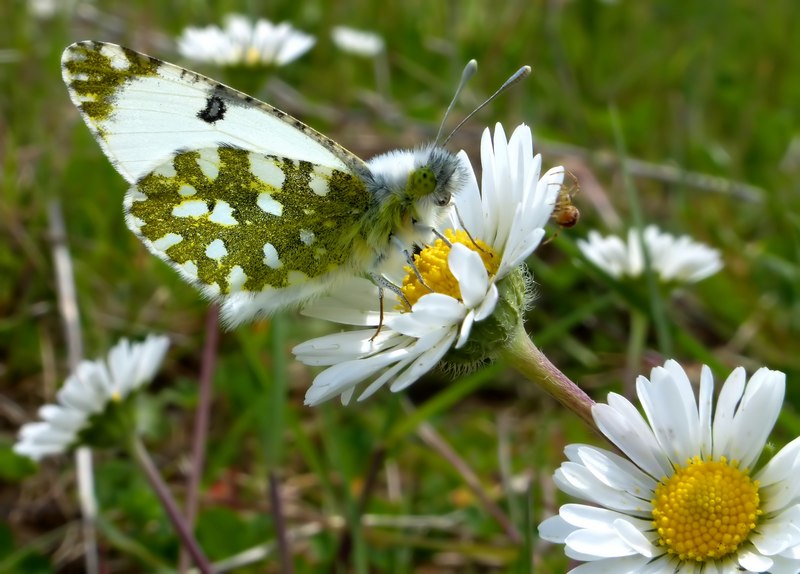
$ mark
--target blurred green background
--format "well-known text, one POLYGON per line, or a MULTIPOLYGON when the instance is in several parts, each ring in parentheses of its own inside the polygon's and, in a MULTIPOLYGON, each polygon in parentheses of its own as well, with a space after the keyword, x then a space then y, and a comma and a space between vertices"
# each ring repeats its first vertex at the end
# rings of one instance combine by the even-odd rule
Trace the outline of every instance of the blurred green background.
MULTIPOLYGON (((297 116, 363 157, 432 140, 466 61, 476 57, 480 67, 449 123, 453 125, 524 63, 534 67, 530 78, 480 112, 455 138, 452 147, 466 149, 477 166, 481 130, 499 121, 510 131, 520 122, 531 124, 546 167, 563 164, 579 178, 581 223, 537 251, 531 265, 540 295, 527 323, 533 339, 555 363, 597 400, 624 388, 631 311, 650 312, 646 298, 614 283, 583 262, 573 243, 590 229, 624 233, 633 220, 623 173, 628 172, 645 220, 674 233, 685 233, 723 251, 724 271, 663 301, 669 349, 651 326, 639 374, 673 356, 695 375, 703 362, 712 366, 719 381, 735 366, 767 366, 787 372, 787 404, 773 439, 778 447, 800 433, 796 409, 800 401, 800 220, 800 2, 786 1, 633 2, 599 0, 399 2, 106 2, 54 1, 52 13, 36 15, 33 2, 0 2, 0 394, 0 572, 80 572, 83 568, 73 462, 67 457, 32 466, 10 452, 18 430, 53 393, 67 373, 66 348, 57 302, 47 211, 52 199, 60 200, 72 257, 86 357, 99 357, 121 336, 140 338, 150 332, 168 333, 174 344, 153 389, 148 443, 179 501, 183 495, 207 303, 144 248, 125 226, 120 202, 127 186, 104 157, 69 100, 59 70, 60 53, 73 40, 113 41, 226 81, 297 116), (279 69, 227 70, 183 61, 173 41, 185 26, 216 24, 230 11, 284 22, 317 36, 317 46, 297 61, 279 69), (337 50, 329 37, 335 24, 371 30, 385 39, 389 84, 377 84, 372 61, 337 50)), ((215 381, 211 431, 197 533, 212 561, 275 540, 265 480, 268 461, 281 477, 288 527, 305 529, 293 548, 296 572, 334 571, 343 531, 353 536, 347 563, 354 572, 560 572, 569 568, 561 548, 537 542, 534 527, 563 501, 550 480, 567 442, 600 440, 518 375, 499 365, 458 380, 433 372, 405 392, 419 414, 408 416, 401 398, 386 391, 344 409, 336 402, 310 410, 301 400, 315 373, 290 359, 292 345, 338 327, 292 316, 290 321, 263 321, 222 335, 215 381), (477 500, 459 471, 421 438, 414 423, 429 423, 475 471, 485 494, 503 509, 526 540, 516 544, 477 500), (360 520, 358 499, 370 466, 383 447, 387 448, 360 520), (268 401, 276 377, 286 377, 290 391, 285 405, 268 401)), ((103 452, 96 455, 101 557, 107 572, 168 571, 175 566, 178 543, 162 510, 131 462, 119 453, 103 452)), ((273 555, 236 572, 280 571, 273 555)))

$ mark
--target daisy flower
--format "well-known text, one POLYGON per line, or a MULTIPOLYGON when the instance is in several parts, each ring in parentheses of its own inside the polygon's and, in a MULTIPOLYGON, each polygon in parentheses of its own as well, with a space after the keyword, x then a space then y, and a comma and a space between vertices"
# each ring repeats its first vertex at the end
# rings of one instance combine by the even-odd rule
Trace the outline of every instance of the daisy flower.
POLYGON ((313 46, 316 40, 313 36, 295 29, 287 22, 276 24, 262 18, 254 22, 241 14, 230 14, 225 19, 224 29, 214 25, 203 28, 190 27, 185 29, 177 41, 179 53, 185 57, 198 62, 205 62, 229 66, 242 65, 246 66, 265 65, 283 66, 299 58, 313 46))
POLYGON ((339 49, 352 54, 364 57, 375 57, 384 51, 384 41, 382 37, 374 33, 343 26, 336 26, 332 30, 331 34, 333 42, 339 49))
MULTIPOLYGON (((660 280, 665 283, 695 283, 712 275, 722 268, 720 252, 704 244, 696 242, 687 236, 676 237, 668 233, 661 232, 656 225, 649 225, 644 231, 642 237, 649 254, 651 267, 660 280)), ((588 240, 578 240, 577 245, 586 258, 615 278, 629 277, 634 278, 643 275, 645 264, 639 236, 636 229, 630 229, 627 244, 621 238, 614 236, 603 237, 597 231, 589 231, 588 240)))
POLYGON ((758 469, 758 461, 781 407, 785 389, 785 373, 761 368, 748 379, 743 368, 736 368, 727 378, 714 405, 714 381, 709 367, 702 367, 698 400, 683 367, 671 360, 652 370, 649 380, 641 375, 637 381, 637 393, 647 419, 624 397, 611 393, 606 404, 596 404, 592 412, 598 427, 625 457, 594 446, 572 444, 565 449, 568 460, 555 472, 555 482, 561 490, 593 505, 567 504, 538 527, 542 539, 564 544, 567 557, 586 562, 570 571, 575 574, 607 572, 674 573, 799 572, 800 566, 800 439, 794 440, 758 469))
POLYGON ((541 156, 534 156, 531 132, 525 124, 518 127, 508 141, 499 123, 492 138, 487 128, 481 141, 482 179, 481 192, 464 152, 458 154, 469 175, 444 226, 443 236, 415 256, 416 271, 410 267, 385 270, 384 277, 390 284, 400 286, 397 290, 385 289, 384 316, 381 328, 378 288, 365 279, 352 278, 334 292, 304 308, 304 314, 366 329, 335 334, 301 343, 292 352, 305 364, 329 367, 316 377, 306 396, 306 404, 314 405, 339 395, 344 403, 350 402, 358 384, 370 382, 357 398, 362 401, 391 380, 390 390, 397 392, 408 386, 446 357, 455 364, 476 364, 494 358, 511 330, 520 324, 530 295, 521 263, 538 247, 564 178, 563 167, 552 168, 540 178, 541 156))
POLYGON ((162 361, 169 344, 168 337, 151 335, 142 343, 130 343, 127 339, 123 339, 111 349, 105 360, 83 361, 79 364, 76 372, 69 376, 56 396, 56 404, 49 404, 40 408, 39 412, 42 422, 28 423, 21 428, 19 440, 14 447, 14 452, 37 461, 48 455, 60 454, 86 441, 92 430, 102 425, 103 415, 122 403, 127 397, 152 380, 162 361))

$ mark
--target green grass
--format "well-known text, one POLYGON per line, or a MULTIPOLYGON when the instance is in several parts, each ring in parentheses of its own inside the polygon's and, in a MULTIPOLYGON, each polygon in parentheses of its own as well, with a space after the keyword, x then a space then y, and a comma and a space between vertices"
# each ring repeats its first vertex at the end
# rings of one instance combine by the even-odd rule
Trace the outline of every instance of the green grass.
MULTIPOLYGON (((29 466, 10 454, 17 430, 67 375, 66 346, 58 308, 47 216, 50 201, 61 201, 74 268, 85 356, 99 357, 121 336, 139 338, 150 331, 168 333, 174 343, 155 385, 147 443, 179 501, 184 493, 207 304, 166 266, 148 254, 125 226, 120 202, 126 188, 83 125, 60 80, 59 57, 66 44, 86 38, 116 42, 183 65, 170 40, 185 26, 214 23, 231 10, 287 21, 319 38, 312 52, 269 77, 232 75, 209 66, 198 71, 234 84, 294 114, 363 157, 433 138, 465 61, 474 56, 480 67, 455 114, 464 115, 523 63, 533 65, 533 76, 482 111, 454 140, 477 162, 481 129, 499 120, 510 130, 521 121, 532 125, 546 166, 565 164, 579 176, 583 190, 574 198, 583 215, 579 226, 539 249, 530 263, 540 295, 527 326, 550 359, 597 400, 623 388, 630 311, 650 313, 648 295, 628 292, 579 259, 573 241, 591 229, 620 232, 634 221, 634 198, 643 219, 721 249, 726 269, 663 303, 671 356, 693 369, 708 362, 719 378, 741 363, 751 371, 762 365, 787 372, 787 405, 773 439, 778 447, 798 434, 800 352, 800 53, 794 48, 800 17, 797 2, 555 2, 512 0, 490 9, 486 3, 269 2, 269 12, 256 2, 101 2, 40 21, 28 15, 24 1, 0 3, 4 31, 0 43, 0 509, 0 572, 78 572, 83 567, 75 541, 80 534, 71 458, 29 466), (336 24, 372 29, 386 39, 391 74, 390 98, 377 97, 371 63, 336 51, 328 36, 336 24), (693 185, 685 176, 692 171, 719 177, 723 183, 755 186, 755 196, 745 200, 726 188, 693 185), (620 154, 667 172, 668 182, 643 174, 642 164, 632 164, 629 190, 619 164, 620 154), (278 79, 302 95, 302 100, 282 97, 278 79), (622 225, 597 206, 606 200, 622 225)), ((531 547, 537 572, 566 571, 562 549, 538 543, 530 528, 554 511, 551 478, 567 442, 598 441, 577 420, 504 365, 456 381, 434 372, 404 392, 417 409, 411 416, 388 390, 344 409, 336 402, 311 410, 301 403, 314 371, 291 360, 291 346, 336 327, 293 316, 276 332, 269 320, 222 334, 215 378, 211 433, 196 534, 213 561, 276 540, 265 476, 273 469, 281 480, 288 527, 314 531, 294 546, 295 572, 332 571, 342 533, 353 536, 348 568, 355 572, 530 572, 531 547), (458 472, 415 434, 419 423, 429 422, 476 472, 483 485, 528 540, 516 545, 470 493, 458 472), (387 448, 364 513, 389 517, 378 526, 368 520, 358 526, 360 493, 374 457, 387 448), (409 514, 448 518, 447 524, 417 530, 390 525, 409 514), (532 477, 532 493, 502 489, 510 474, 532 477), (508 466, 499 465, 500 444, 508 445, 508 466)), ((113 572, 171 571, 179 544, 155 497, 123 453, 103 452, 95 456, 102 559, 113 572)), ((664 339, 650 323, 641 374, 663 361, 664 339)), ((237 572, 280 571, 274 554, 237 572)))

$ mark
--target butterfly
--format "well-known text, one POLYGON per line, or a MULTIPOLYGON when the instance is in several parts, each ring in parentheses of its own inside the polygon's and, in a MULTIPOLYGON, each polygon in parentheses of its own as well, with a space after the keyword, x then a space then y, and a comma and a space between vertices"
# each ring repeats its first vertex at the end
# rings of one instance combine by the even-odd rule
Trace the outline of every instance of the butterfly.
POLYGON ((223 321, 231 326, 301 304, 331 288, 339 279, 356 274, 374 274, 393 256, 428 242, 452 205, 452 197, 467 183, 471 169, 465 160, 436 144, 412 150, 394 150, 365 162, 345 148, 282 111, 203 75, 114 44, 85 40, 68 46, 62 55, 62 74, 72 100, 113 166, 131 184, 123 201, 126 223, 147 248, 208 297, 219 302, 223 321))

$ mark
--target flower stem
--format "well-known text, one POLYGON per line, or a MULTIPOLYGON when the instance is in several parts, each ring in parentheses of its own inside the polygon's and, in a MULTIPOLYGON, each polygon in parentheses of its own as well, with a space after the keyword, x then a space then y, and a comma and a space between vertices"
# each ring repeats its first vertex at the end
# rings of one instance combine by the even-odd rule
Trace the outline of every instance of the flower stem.
MULTIPOLYGON (((205 331, 205 337, 199 380, 199 398, 195 416, 192 446, 192 455, 188 481, 185 505, 185 517, 189 528, 193 528, 196 520, 200 485, 204 466, 209 425, 210 411, 212 401, 213 377, 215 368, 219 335, 218 317, 219 313, 217 304, 211 304, 207 312, 205 331)), ((184 573, 188 571, 188 556, 184 547, 180 551, 179 572, 184 573)))
MULTIPOLYGON (((67 241, 66 227, 60 201, 52 200, 48 207, 49 229, 51 239, 60 314, 62 318, 67 344, 69 371, 75 374, 83 355, 80 317, 72 261, 67 241)), ((92 452, 89 447, 81 446, 75 452, 79 501, 81 510, 82 527, 85 567, 86 574, 97 574, 100 570, 96 523, 98 512, 98 504, 95 496, 92 452)))
POLYGON ((635 398, 635 380, 639 372, 649 324, 648 317, 637 309, 631 308, 630 313, 630 328, 626 361, 626 365, 625 376, 623 384, 624 394, 629 400, 635 398))
POLYGON ((537 384, 552 397, 579 416, 594 430, 598 430, 591 413, 591 409, 595 402, 563 373, 555 367, 530 339, 525 330, 523 325, 519 324, 515 333, 512 338, 502 351, 501 356, 528 379, 537 384))
POLYGON ((175 501, 146 449, 138 437, 133 437, 131 447, 133 456, 145 474, 151 486, 154 490, 167 514, 180 539, 195 563, 199 571, 203 574, 213 574, 213 570, 211 565, 196 541, 175 501))

